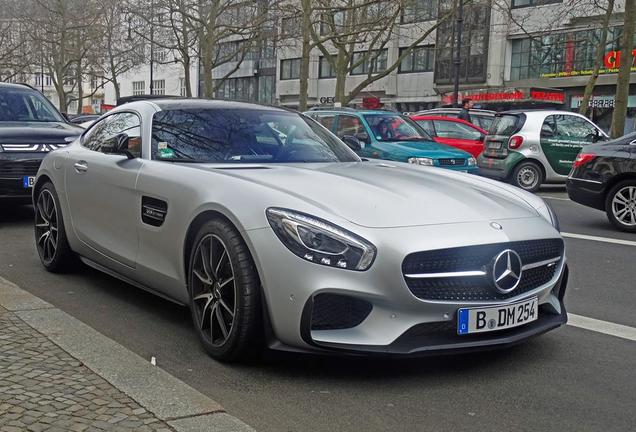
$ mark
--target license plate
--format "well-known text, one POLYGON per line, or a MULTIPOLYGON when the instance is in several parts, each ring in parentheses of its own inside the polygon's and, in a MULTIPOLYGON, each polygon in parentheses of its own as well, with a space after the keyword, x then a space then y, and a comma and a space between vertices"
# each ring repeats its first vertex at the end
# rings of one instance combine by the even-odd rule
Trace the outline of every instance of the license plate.
POLYGON ((36 176, 23 176, 22 180, 23 184, 23 188, 32 188, 34 185, 36 176))
POLYGON ((483 308, 463 308, 458 310, 457 331, 459 335, 501 330, 516 327, 533 321, 538 318, 538 299, 535 298, 525 301, 508 305, 483 308))
POLYGON ((487 147, 489 149, 499 149, 502 147, 502 143, 500 142, 488 142, 487 147))

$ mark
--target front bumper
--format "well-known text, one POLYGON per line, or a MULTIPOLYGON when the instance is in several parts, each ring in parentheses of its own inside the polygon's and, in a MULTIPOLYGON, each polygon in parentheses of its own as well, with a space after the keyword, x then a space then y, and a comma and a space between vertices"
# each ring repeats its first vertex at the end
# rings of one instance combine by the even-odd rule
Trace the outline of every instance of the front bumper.
POLYGON ((5 199, 31 200, 31 188, 25 188, 23 184, 23 176, 36 176, 40 165, 46 153, 16 153, 0 152, 0 198, 5 199))
POLYGON ((420 355, 433 352, 459 351, 509 345, 565 324, 567 318, 563 303, 567 274, 564 256, 553 279, 539 287, 505 300, 491 301, 436 301, 417 298, 409 289, 402 273, 402 260, 410 253, 425 250, 434 250, 457 246, 477 245, 558 237, 558 233, 542 218, 532 218, 500 222, 505 230, 494 231, 487 221, 458 224, 380 229, 359 228, 358 233, 377 246, 379 252, 371 270, 360 272, 326 267, 304 261, 287 250, 269 228, 250 231, 246 239, 252 250, 261 277, 272 336, 270 346, 277 349, 368 354, 420 355), (474 335, 457 336, 457 309, 468 307, 484 307, 509 304, 537 296, 540 310, 538 321, 512 329, 474 335), (361 300, 372 305, 370 312, 358 307, 360 322, 349 328, 312 329, 311 322, 313 300, 322 294, 339 295, 361 300))

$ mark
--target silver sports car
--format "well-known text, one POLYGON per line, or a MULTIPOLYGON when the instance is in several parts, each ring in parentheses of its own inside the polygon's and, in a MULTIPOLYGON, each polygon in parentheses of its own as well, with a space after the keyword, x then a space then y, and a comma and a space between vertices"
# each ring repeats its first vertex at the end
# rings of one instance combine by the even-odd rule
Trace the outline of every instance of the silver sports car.
POLYGON ((542 199, 513 187, 471 175, 441 169, 360 158, 320 124, 300 114, 277 108, 231 102, 171 99, 133 102, 119 107, 94 123, 76 142, 45 157, 34 186, 35 238, 42 264, 50 271, 60 271, 75 263, 74 258, 129 283, 191 308, 194 325, 204 347, 214 358, 228 361, 243 358, 266 344, 273 349, 301 351, 409 355, 509 345, 560 326, 567 321, 563 300, 567 278, 566 258, 555 215, 542 199))

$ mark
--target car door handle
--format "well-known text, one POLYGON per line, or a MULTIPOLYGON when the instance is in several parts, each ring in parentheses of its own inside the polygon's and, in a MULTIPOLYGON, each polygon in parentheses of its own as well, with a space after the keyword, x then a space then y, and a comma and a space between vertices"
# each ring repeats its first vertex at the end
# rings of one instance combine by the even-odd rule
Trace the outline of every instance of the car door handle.
POLYGON ((80 160, 81 161, 77 161, 74 165, 75 170, 79 173, 83 173, 87 171, 88 169, 88 167, 86 161, 80 160))

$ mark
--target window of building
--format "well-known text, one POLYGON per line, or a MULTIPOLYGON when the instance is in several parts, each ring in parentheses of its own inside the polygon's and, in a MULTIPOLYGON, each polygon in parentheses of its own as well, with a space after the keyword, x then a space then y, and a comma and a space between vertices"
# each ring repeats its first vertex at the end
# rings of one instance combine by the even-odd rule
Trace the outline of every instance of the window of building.
MULTIPOLYGON (((409 54, 404 57, 399 66, 398 73, 430 72, 434 70, 434 46, 419 46, 413 48, 409 54)), ((399 56, 402 56, 403 52, 408 48, 400 48, 399 56)))
MULTIPOLYGON (((510 77, 512 81, 528 79, 561 77, 575 75, 590 75, 594 67, 596 52, 601 36, 601 29, 595 29, 573 32, 553 34, 531 38, 515 39, 511 41, 511 64, 510 77)), ((622 27, 613 27, 608 30, 607 43, 604 49, 605 53, 620 50, 620 37, 622 33, 622 27)), ((600 73, 615 73, 615 69, 603 64, 600 73)))
POLYGON ((323 35, 332 34, 336 34, 341 33, 345 23, 345 11, 335 11, 330 15, 325 13, 320 15, 320 34, 323 35))
POLYGON ((368 51, 352 53, 352 64, 351 75, 359 75, 371 73, 377 73, 386 70, 387 66, 387 60, 388 52, 387 49, 377 50, 369 52, 368 51))
POLYGON ((300 35, 300 32, 302 28, 302 16, 293 16, 289 17, 282 18, 281 23, 281 36, 288 37, 296 36, 300 35))
POLYGON ((231 78, 224 81, 217 90, 215 94, 215 98, 223 99, 245 101, 255 102, 257 99, 257 77, 240 77, 238 78, 231 78))
POLYGON ((136 82, 132 82, 132 95, 135 96, 139 95, 143 95, 145 91, 145 81, 134 81, 136 82))
POLYGON ((50 76, 49 75, 45 75, 37 74, 35 78, 36 87, 41 87, 42 85, 47 86, 51 86, 52 84, 52 80, 50 76))
MULTIPOLYGON (((488 47, 490 27, 491 4, 489 0, 475 0, 465 7, 462 39, 463 43, 459 55, 461 62, 459 72, 461 82, 468 83, 482 83, 486 81, 486 69, 488 57, 488 47)), ((435 83, 440 84, 451 84, 454 74, 454 66, 453 62, 456 50, 455 43, 456 20, 449 19, 441 23, 437 30, 436 38, 435 69, 435 83)), ((453 2, 439 2, 439 14, 443 15, 451 12, 453 2)))
POLYGON ((154 48, 153 51, 153 61, 158 63, 162 63, 166 62, 167 54, 166 50, 161 48, 154 48))
POLYGON ((152 94, 155 95, 165 95, 165 80, 153 80, 153 89, 152 94))
POLYGON ((405 3, 401 18, 401 22, 404 24, 433 20, 437 18, 437 0, 409 0, 405 3))
POLYGON ((298 79, 300 72, 300 58, 296 58, 294 59, 289 59, 281 60, 281 64, 280 79, 283 80, 298 79))
POLYGON ((528 7, 555 3, 561 3, 564 1, 562 0, 512 0, 511 6, 514 8, 528 7))
POLYGON ((336 76, 335 71, 327 59, 327 57, 321 56, 319 59, 319 78, 335 78, 336 76))

